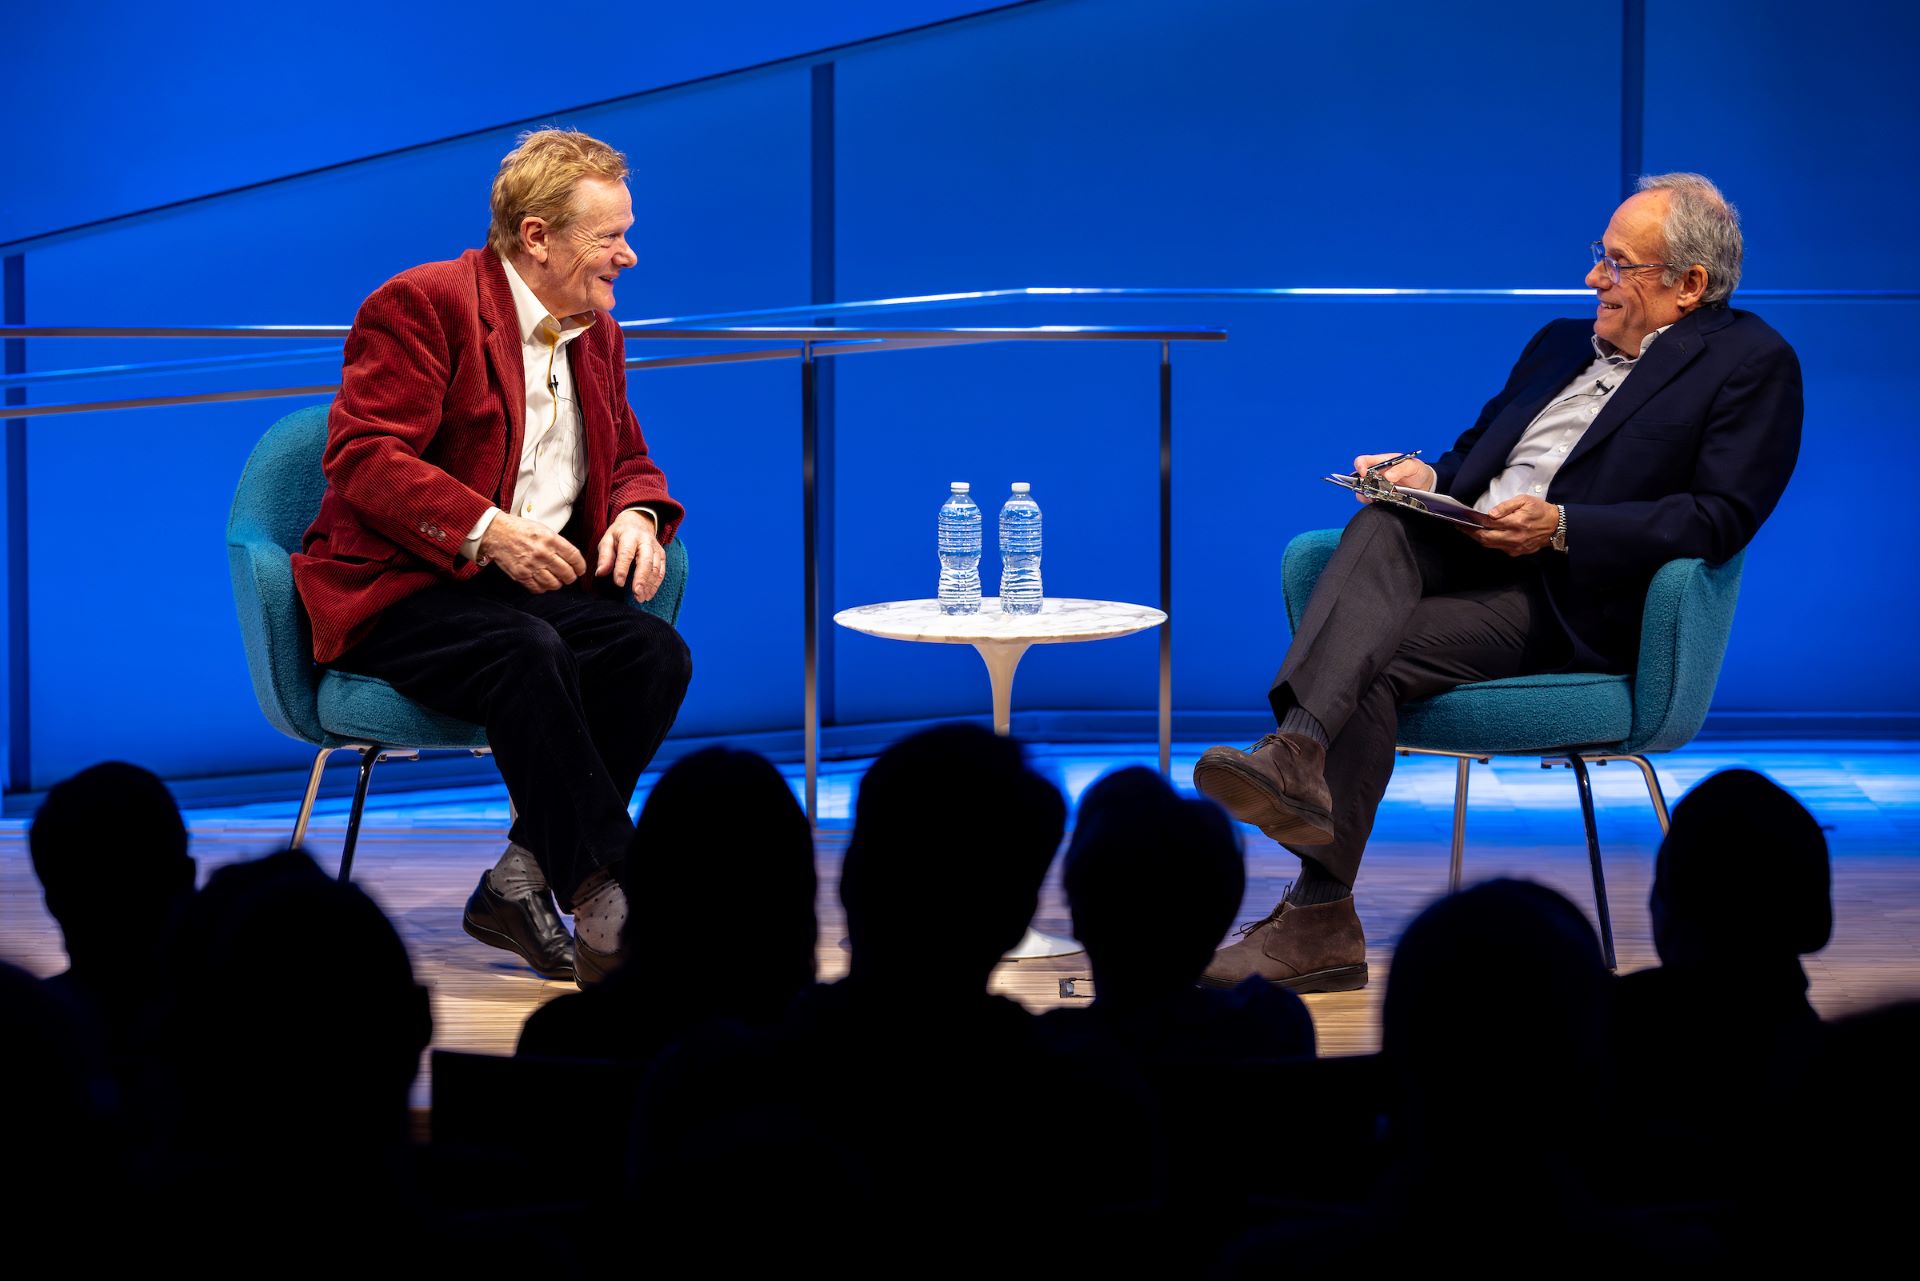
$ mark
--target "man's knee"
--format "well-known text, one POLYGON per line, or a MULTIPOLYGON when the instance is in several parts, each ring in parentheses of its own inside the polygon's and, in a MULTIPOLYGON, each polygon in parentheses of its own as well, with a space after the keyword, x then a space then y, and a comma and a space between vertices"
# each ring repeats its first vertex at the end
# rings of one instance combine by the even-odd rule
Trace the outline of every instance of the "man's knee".
POLYGON ((623 624, 619 640, 612 648, 613 665, 627 680, 661 689, 684 693, 691 680, 691 654, 685 640, 673 626, 652 615, 636 610, 623 624))
POLYGON ((502 632, 494 658, 510 676, 539 683, 555 682, 570 685, 577 683, 578 674, 576 657, 564 639, 553 626, 541 619, 521 616, 516 625, 502 632))
POLYGON ((1376 502, 1363 505, 1347 523, 1342 536, 1343 542, 1356 537, 1378 537, 1382 535, 1403 539, 1409 537, 1412 524, 1418 517, 1407 509, 1392 505, 1376 502))
POLYGON ((665 636, 661 639, 657 667, 662 681, 682 695, 690 685, 692 673, 692 665, 690 648, 676 628, 665 625, 665 636))

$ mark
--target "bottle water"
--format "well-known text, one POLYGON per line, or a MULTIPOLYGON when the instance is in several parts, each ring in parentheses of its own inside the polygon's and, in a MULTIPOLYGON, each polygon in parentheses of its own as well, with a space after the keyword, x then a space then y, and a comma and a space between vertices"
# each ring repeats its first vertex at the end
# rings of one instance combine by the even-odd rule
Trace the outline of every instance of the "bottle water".
POLYGON ((981 603, 981 583, 979 569, 983 540, 981 511, 971 498, 969 482, 952 482, 950 495, 939 511, 937 526, 940 567, 938 601, 941 613, 951 615, 977 613, 981 603))
POLYGON ((1020 482, 1012 485, 1012 494, 1000 512, 1000 545, 1002 564, 999 598, 1003 612, 1014 614, 1036 614, 1042 609, 1041 553, 1042 549, 1042 513, 1030 494, 1031 484, 1020 482))

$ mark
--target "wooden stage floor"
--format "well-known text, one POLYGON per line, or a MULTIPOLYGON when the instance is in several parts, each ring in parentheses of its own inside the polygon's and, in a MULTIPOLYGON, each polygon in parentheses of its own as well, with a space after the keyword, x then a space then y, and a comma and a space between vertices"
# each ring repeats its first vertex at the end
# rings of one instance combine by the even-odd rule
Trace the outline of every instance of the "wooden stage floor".
MULTIPOLYGON (((1807 963, 1815 1006, 1830 1018, 1920 994, 1920 746, 1907 743, 1763 742, 1701 744, 1659 761, 1670 801, 1712 771, 1740 764, 1763 770, 1802 799, 1830 831, 1836 923, 1834 942, 1807 963)), ((543 981, 505 954, 473 942, 460 930, 461 907, 479 875, 499 854, 506 824, 505 794, 496 788, 374 799, 356 860, 356 879, 393 917, 433 998, 435 1047, 508 1054, 529 1011, 572 986, 543 981)), ((1403 758, 1385 802, 1359 887, 1359 910, 1368 936, 1371 983, 1363 992, 1308 996, 1324 1054, 1373 1051, 1395 941, 1412 916, 1444 889, 1454 780, 1451 761, 1403 758)), ((1551 884, 1592 914, 1583 832, 1570 773, 1524 760, 1474 766, 1466 867, 1469 880, 1516 874, 1551 884)), ((1659 832, 1635 769, 1614 765, 1594 772, 1620 968, 1626 972, 1655 962, 1645 905, 1659 832)), ((0 823, 0 957, 44 975, 65 965, 58 932, 46 914, 27 858, 25 822, 0 823)), ((290 827, 291 804, 187 814, 201 872, 273 849, 290 827)), ((822 978, 844 974, 843 921, 835 890, 855 769, 825 779, 819 851, 822 978)), ((1035 1009, 1061 1004, 1060 979, 1089 974, 1082 956, 1001 965, 995 987, 1035 1009)), ((1245 830, 1250 882, 1242 919, 1256 919, 1270 908, 1298 862, 1250 828, 1245 830)), ((1079 746, 1036 750, 1036 761, 1075 799, 1101 772, 1149 758, 1079 746)), ((345 814, 323 811, 310 830, 310 846, 328 867, 337 859, 345 814)), ((1055 869, 1035 924, 1054 933, 1071 933, 1055 869)), ((730 933, 743 927, 723 903, 709 906, 716 945, 731 946, 730 933)), ((1185 787, 1201 744, 1176 752, 1175 775, 1185 787)), ((382 771, 387 785, 404 785, 404 764, 382 771)), ((675 904, 638 904, 640 913, 674 910, 675 904)), ((1483 999, 1502 1000, 1497 982, 1487 983, 1483 999)), ((688 974, 699 973, 699 957, 688 957, 688 974)), ((424 1072, 416 1098, 426 1099, 424 1072)))

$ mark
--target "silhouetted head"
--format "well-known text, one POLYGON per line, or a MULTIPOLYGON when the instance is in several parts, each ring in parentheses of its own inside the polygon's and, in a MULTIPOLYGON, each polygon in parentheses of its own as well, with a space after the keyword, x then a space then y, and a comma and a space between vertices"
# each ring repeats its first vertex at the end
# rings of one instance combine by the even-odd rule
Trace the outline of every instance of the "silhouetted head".
POLYGON ((1789 959, 1824 948, 1832 933, 1829 853, 1825 836, 1809 812, 1793 796, 1757 772, 1737 768, 1716 773, 1696 786, 1673 809, 1671 827, 1658 852, 1650 906, 1656 947, 1665 965, 1688 967, 1709 964, 1747 965, 1761 958, 1789 959))
POLYGON ((1449 1135, 1525 1137, 1531 1143, 1552 1143, 1567 1119, 1587 1114, 1605 1078, 1611 1031, 1611 986, 1593 929, 1575 906, 1552 889, 1525 881, 1499 879, 1435 901, 1410 924, 1395 949, 1382 1016, 1383 1047, 1398 1089, 1401 1118, 1428 1143, 1449 1135))
POLYGON ((361 889, 326 876, 304 851, 294 850, 218 869, 195 899, 182 925, 176 948, 176 1002, 169 1030, 194 1140, 218 1150, 249 1149, 261 1142, 297 1151, 303 1143, 331 1150, 396 1143, 406 1136, 408 1092, 432 1026, 425 990, 417 986, 404 945, 382 912, 361 889))
POLYGON ((814 982, 817 927, 815 912, 816 883, 812 830, 790 787, 771 763, 754 752, 715 747, 689 755, 671 766, 656 784, 638 818, 633 843, 621 875, 634 908, 623 937, 630 966, 677 972, 698 956, 701 985, 724 1007, 729 989, 743 986, 781 1003, 814 982), (716 921, 735 922, 732 944, 715 947, 716 921))
POLYGON ((1030 769, 1020 744, 973 725, 950 724, 923 731, 897 743, 880 756, 861 782, 852 836, 845 857, 840 887, 851 945, 853 976, 884 985, 924 980, 929 987, 980 989, 999 958, 1019 941, 1036 908, 1039 889, 1063 833, 1066 809, 1057 789, 1030 769))
POLYGON ((52 787, 33 820, 30 837, 32 863, 43 888, 49 912, 61 926, 70 959, 78 971, 141 971, 148 967, 179 903, 192 892, 197 869, 188 854, 187 832, 173 798, 159 778, 143 768, 122 762, 109 762, 90 767, 52 787))
POLYGON ((1192 987, 1239 908, 1245 885, 1244 864, 1233 828, 1223 811, 1210 801, 1181 799, 1156 771, 1137 766, 1107 774, 1085 792, 1064 864, 1064 880, 1077 938, 1087 947, 1101 1001, 1192 987))

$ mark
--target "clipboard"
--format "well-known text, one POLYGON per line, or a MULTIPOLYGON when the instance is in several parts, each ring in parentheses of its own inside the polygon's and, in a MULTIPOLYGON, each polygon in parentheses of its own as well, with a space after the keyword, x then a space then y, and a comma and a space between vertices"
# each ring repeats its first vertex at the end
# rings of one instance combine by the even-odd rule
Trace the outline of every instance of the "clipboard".
POLYGON ((1358 494, 1369 501, 1386 503, 1406 508, 1457 525, 1485 528, 1494 526, 1496 522, 1488 515, 1447 495, 1408 487, 1395 486, 1369 469, 1367 473, 1330 474, 1322 479, 1358 494))

